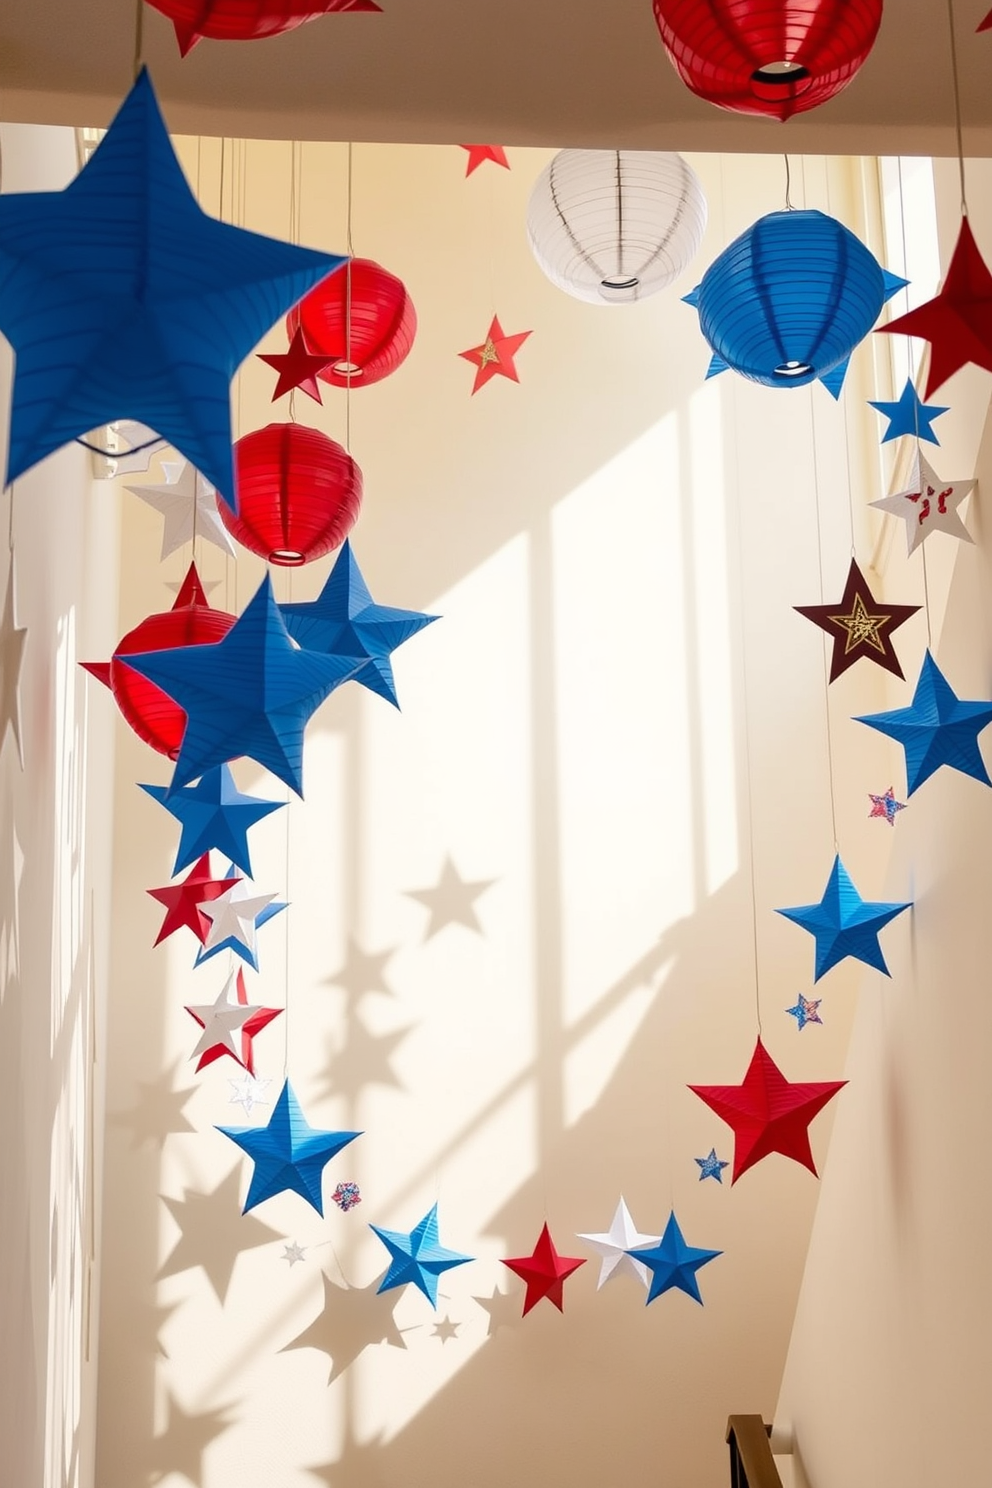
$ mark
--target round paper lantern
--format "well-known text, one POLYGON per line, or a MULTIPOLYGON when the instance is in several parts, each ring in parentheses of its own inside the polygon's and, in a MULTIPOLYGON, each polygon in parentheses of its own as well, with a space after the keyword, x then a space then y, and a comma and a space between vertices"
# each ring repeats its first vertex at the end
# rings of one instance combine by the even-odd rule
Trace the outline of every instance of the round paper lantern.
POLYGON ((137 735, 159 752, 175 759, 178 755, 186 725, 186 712, 159 688, 127 665, 125 659, 128 654, 214 643, 221 640, 235 622, 236 616, 209 607, 193 568, 173 609, 167 612, 150 615, 121 639, 109 664, 109 684, 122 715, 137 735), (191 594, 192 602, 180 603, 191 594))
POLYGON ((675 153, 568 149, 559 152, 540 175, 529 200, 526 219, 528 240, 537 262, 549 279, 566 293, 593 304, 616 304, 640 300, 663 289, 682 273, 698 251, 707 220, 706 202, 698 178, 682 157, 675 153))
POLYGON ((293 29, 326 13, 350 11, 380 11, 381 7, 372 0, 149 0, 150 4, 173 22, 181 53, 184 57, 201 37, 223 40, 253 40, 272 36, 293 29))
POLYGON ((882 0, 654 0, 655 18, 669 56, 686 85, 699 96, 725 109, 786 119, 793 114, 816 107, 839 93, 864 63, 875 40, 882 14, 882 0))
POLYGON ((223 502, 217 504, 226 527, 243 546, 278 566, 296 566, 316 559, 340 546, 357 519, 362 497, 362 477, 360 469, 343 447, 316 429, 292 423, 274 423, 238 439, 234 447, 235 488, 238 512, 232 513, 223 502))
POLYGON ((357 388, 381 380, 395 371, 408 355, 416 335, 417 321, 414 306, 402 281, 370 259, 354 258, 347 264, 321 282, 300 301, 286 319, 290 340, 298 326, 302 328, 308 351, 334 358, 332 365, 318 374, 320 379, 335 386, 357 388), (350 328, 348 321, 348 298, 350 292, 350 328))
POLYGON ((871 329, 891 289, 882 268, 864 244, 840 222, 814 209, 776 212, 761 218, 723 251, 707 271, 690 300, 698 309, 702 333, 719 360, 748 378, 769 386, 802 386, 844 364, 854 348, 871 329))

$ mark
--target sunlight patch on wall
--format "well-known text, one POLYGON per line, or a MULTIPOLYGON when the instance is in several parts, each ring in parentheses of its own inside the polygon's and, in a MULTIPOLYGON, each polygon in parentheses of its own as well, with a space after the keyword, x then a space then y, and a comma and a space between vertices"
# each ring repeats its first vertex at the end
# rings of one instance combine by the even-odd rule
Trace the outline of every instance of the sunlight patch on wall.
POLYGON ((635 1037, 645 1014, 654 1000, 657 987, 641 985, 628 992, 621 1002, 597 1019, 591 1030, 571 1046, 564 1062, 565 1121, 570 1127, 596 1104, 616 1072, 621 1060, 635 1037))

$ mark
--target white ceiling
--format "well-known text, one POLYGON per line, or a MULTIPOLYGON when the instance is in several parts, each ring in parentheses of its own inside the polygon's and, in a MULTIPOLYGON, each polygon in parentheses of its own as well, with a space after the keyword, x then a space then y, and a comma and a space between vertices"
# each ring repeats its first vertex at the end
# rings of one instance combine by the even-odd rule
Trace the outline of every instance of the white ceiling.
MULTIPOLYGON (((507 144, 768 152, 953 154, 954 122, 947 7, 938 0, 888 0, 878 42, 862 72, 840 97, 783 125, 724 113, 693 97, 681 83, 664 53, 646 0, 384 0, 383 13, 328 16, 281 37, 246 44, 203 41, 182 61, 168 20, 146 7, 142 49, 173 131, 258 137, 437 143, 488 141, 507 144)), ((0 7, 0 117, 7 120, 105 125, 134 75, 136 0, 2 0, 0 7)), ((954 0, 967 154, 992 154, 992 33, 974 34, 991 0, 954 0)))

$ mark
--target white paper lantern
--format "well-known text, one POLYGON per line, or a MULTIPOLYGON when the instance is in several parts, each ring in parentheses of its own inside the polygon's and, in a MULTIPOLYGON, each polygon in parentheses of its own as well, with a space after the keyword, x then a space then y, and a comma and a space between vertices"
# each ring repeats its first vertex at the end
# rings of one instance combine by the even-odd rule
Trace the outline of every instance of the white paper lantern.
POLYGON ((685 270, 699 249, 706 223, 707 207, 698 177, 677 153, 567 149, 559 152, 543 171, 532 192, 527 211, 527 236, 538 264, 550 280, 568 294, 594 304, 614 304, 641 300, 665 288, 685 270))

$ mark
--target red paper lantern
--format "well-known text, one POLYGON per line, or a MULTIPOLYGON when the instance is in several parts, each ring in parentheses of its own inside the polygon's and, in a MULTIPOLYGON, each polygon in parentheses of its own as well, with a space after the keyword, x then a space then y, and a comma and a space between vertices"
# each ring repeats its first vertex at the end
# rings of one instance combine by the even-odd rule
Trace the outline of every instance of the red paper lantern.
POLYGON ((150 4, 172 21, 182 56, 186 55, 201 37, 222 40, 249 40, 265 38, 290 30, 325 14, 349 11, 379 12, 382 8, 372 0, 149 0, 150 4))
POLYGON ((687 86, 699 96, 725 109, 786 119, 793 114, 814 108, 843 90, 870 53, 881 20, 882 0, 654 0, 655 18, 671 60, 687 86))
POLYGON ((370 259, 354 258, 311 290, 290 313, 286 321, 290 339, 300 326, 309 352, 335 358, 332 365, 318 374, 320 379, 337 387, 359 387, 381 380, 396 370, 409 353, 417 330, 415 308, 402 281, 370 259), (348 299, 350 292, 350 328, 348 322, 348 299))
POLYGON ((209 607, 195 567, 192 563, 171 611, 149 615, 120 641, 110 663, 84 663, 85 668, 109 687, 125 720, 141 739, 159 752, 175 759, 178 755, 186 725, 186 712, 158 687, 129 667, 123 659, 126 655, 163 649, 215 643, 223 638, 235 622, 236 616, 209 607))
POLYGON ((360 469, 343 447, 316 429, 293 423, 274 423, 238 439, 234 447, 236 515, 222 501, 217 504, 226 527, 243 546, 278 566, 296 566, 316 559, 339 547, 353 526, 360 508, 363 488, 360 469))

